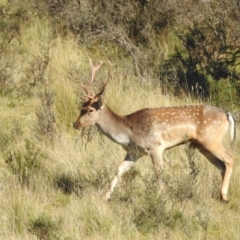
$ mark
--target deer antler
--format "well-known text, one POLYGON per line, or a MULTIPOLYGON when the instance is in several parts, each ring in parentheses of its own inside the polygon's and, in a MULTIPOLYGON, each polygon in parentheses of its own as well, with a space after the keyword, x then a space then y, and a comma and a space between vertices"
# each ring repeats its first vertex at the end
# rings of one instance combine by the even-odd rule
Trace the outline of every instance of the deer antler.
POLYGON ((91 58, 89 57, 88 57, 92 72, 91 79, 91 80, 88 84, 84 86, 82 84, 82 86, 86 92, 86 94, 84 94, 84 96, 90 99, 94 98, 93 97, 92 95, 91 97, 90 88, 94 80, 96 73, 101 67, 103 63, 103 61, 99 61, 101 62, 96 66, 94 66, 91 58))
POLYGON ((98 94, 97 93, 95 97, 97 97, 101 95, 104 91, 107 84, 111 76, 111 69, 114 64, 111 63, 109 59, 108 61, 109 67, 108 76, 104 83, 102 88, 100 92, 98 94))
POLYGON ((103 63, 103 61, 99 61, 101 62, 96 66, 94 66, 91 58, 89 58, 89 62, 91 66, 92 71, 91 84, 94 80, 94 78, 96 73, 100 68, 103 63))

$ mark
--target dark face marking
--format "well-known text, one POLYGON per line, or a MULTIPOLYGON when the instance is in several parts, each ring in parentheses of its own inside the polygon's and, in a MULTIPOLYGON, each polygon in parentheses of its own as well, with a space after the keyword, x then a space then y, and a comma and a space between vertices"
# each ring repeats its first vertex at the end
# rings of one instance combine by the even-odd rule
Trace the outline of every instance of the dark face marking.
POLYGON ((93 111, 94 108, 96 111, 100 109, 102 105, 102 102, 100 97, 96 98, 98 99, 91 99, 83 103, 80 113, 80 116, 86 115, 85 114, 93 111))

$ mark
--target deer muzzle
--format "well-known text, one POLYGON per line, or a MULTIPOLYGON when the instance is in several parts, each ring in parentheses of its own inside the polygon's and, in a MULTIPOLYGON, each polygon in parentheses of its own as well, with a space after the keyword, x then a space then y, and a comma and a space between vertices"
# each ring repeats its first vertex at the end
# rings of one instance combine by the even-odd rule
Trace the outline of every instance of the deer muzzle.
POLYGON ((77 121, 73 124, 73 128, 79 130, 81 128, 81 124, 77 121))

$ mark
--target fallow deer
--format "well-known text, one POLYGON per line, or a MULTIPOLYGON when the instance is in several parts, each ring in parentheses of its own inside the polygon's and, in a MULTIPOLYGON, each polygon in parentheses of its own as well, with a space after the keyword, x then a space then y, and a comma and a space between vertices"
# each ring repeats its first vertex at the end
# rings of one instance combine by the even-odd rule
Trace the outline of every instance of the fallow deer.
POLYGON ((123 173, 130 169, 142 155, 150 155, 154 166, 157 171, 163 170, 163 159, 162 157, 164 150, 172 148, 181 144, 190 143, 190 147, 198 149, 220 172, 222 177, 221 190, 221 198, 224 202, 228 200, 227 194, 234 161, 234 156, 223 147, 222 142, 224 136, 228 129, 230 130, 230 137, 232 142, 235 137, 235 122, 231 113, 217 107, 204 105, 171 107, 149 108, 142 109, 128 115, 123 116, 119 115, 110 109, 104 102, 101 96, 103 93, 111 75, 111 64, 109 61, 109 69, 108 76, 101 90, 98 94, 93 94, 91 87, 93 83, 96 72, 101 68, 102 62, 98 65, 94 66, 91 59, 89 59, 92 71, 91 81, 83 87, 86 92, 85 96, 85 100, 80 111, 80 115, 73 125, 74 129, 80 129, 92 125, 96 125, 99 130, 113 141, 119 144, 125 149, 127 153, 125 158, 118 168, 117 173, 111 183, 110 188, 106 194, 105 198, 109 199, 118 181, 121 177, 123 173))

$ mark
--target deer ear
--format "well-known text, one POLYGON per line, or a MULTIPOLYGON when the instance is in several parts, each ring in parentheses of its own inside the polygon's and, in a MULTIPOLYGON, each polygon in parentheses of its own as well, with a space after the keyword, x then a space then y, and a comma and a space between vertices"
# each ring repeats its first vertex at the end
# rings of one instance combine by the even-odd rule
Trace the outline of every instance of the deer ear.
POLYGON ((99 107, 101 107, 103 104, 102 98, 100 97, 98 97, 98 101, 97 102, 99 107))
POLYGON ((92 103, 96 103, 99 108, 101 108, 102 104, 103 106, 103 101, 101 97, 102 96, 96 96, 92 99, 92 103))

